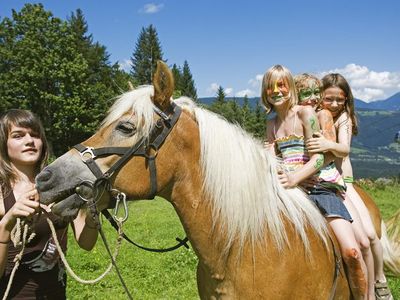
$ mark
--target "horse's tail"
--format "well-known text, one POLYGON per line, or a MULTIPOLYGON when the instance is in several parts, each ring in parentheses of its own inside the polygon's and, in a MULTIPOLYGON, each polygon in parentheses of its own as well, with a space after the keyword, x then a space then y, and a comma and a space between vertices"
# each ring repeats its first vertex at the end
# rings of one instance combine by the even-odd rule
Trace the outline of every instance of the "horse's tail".
POLYGON ((385 269, 389 274, 400 278, 400 209, 396 214, 387 221, 387 229, 384 222, 382 220, 381 225, 382 233, 381 238, 381 242, 383 250, 383 257, 385 269))

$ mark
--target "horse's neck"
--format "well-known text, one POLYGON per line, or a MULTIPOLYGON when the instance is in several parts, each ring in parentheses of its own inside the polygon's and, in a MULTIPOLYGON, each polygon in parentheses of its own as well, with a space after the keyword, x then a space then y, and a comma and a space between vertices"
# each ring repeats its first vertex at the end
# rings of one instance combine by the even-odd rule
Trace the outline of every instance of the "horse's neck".
POLYGON ((201 185, 186 182, 175 184, 175 185, 170 196, 170 199, 181 221, 187 235, 200 261, 206 265, 214 269, 213 272, 219 272, 219 269, 223 269, 223 259, 221 259, 221 254, 223 250, 222 246, 224 241, 218 230, 213 227, 213 222, 210 202, 204 196, 200 188, 201 185))

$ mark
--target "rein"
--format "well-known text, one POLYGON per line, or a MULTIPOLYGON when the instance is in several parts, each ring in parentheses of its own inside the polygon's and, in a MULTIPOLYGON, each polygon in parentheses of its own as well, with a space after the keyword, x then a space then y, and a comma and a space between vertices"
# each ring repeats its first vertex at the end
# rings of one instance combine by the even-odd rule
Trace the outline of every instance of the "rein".
MULTIPOLYGON (((110 194, 111 198, 116 198, 116 204, 114 214, 116 216, 121 199, 125 212, 124 220, 128 217, 128 213, 125 194, 113 188, 110 180, 112 176, 122 168, 132 157, 139 156, 145 157, 150 170, 150 191, 148 199, 154 199, 157 192, 157 171, 155 161, 159 150, 177 122, 181 113, 181 108, 171 101, 172 113, 170 117, 158 108, 154 107, 155 113, 160 116, 150 134, 148 139, 144 138, 131 147, 107 147, 99 148, 87 147, 81 144, 74 145, 74 148, 79 151, 81 158, 96 178, 95 182, 87 181, 83 181, 75 187, 75 191, 81 199, 87 202, 92 198, 94 207, 101 197, 105 190, 110 194), (95 160, 98 157, 110 156, 108 155, 120 155, 120 159, 105 172, 103 173, 95 160), (92 196, 89 200, 79 193, 79 189, 83 185, 92 189, 92 196), (115 192, 116 197, 112 196, 115 192)), ((189 248, 187 244, 189 238, 185 237, 184 239, 176 238, 179 243, 174 246, 163 249, 155 249, 142 246, 136 243, 122 232, 122 237, 130 243, 143 250, 162 253, 175 250, 182 246, 189 248)), ((111 224, 114 228, 118 230, 118 225, 116 219, 104 208, 101 212, 111 224)), ((95 218, 98 218, 98 214, 95 218)))

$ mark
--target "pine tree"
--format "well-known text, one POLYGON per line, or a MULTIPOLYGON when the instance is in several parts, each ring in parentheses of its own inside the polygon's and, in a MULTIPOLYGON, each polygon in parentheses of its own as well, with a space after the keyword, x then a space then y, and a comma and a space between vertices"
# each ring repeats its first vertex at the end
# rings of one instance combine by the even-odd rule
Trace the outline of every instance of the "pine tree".
POLYGON ((133 76, 135 83, 139 85, 144 84, 150 84, 152 81, 153 74, 156 68, 156 64, 158 60, 163 60, 163 55, 158 37, 157 31, 153 25, 149 25, 149 27, 145 28, 143 27, 136 43, 135 50, 131 58, 132 66, 131 75, 133 76))
POLYGON ((191 98, 196 101, 197 101, 197 91, 195 87, 194 81, 188 63, 185 59, 184 64, 182 70, 182 74, 180 78, 179 86, 183 95, 191 98))
POLYGON ((261 106, 259 102, 257 102, 257 103, 254 114, 255 114, 255 122, 253 127, 252 130, 251 130, 255 137, 259 138, 263 140, 265 139, 266 133, 266 116, 264 108, 261 106))
POLYGON ((174 63, 171 70, 174 78, 175 85, 175 89, 173 94, 173 98, 179 98, 181 95, 182 97, 182 89, 180 85, 181 79, 181 71, 179 67, 175 64, 174 63))
POLYGON ((108 106, 106 101, 117 94, 111 87, 116 80, 122 81, 125 76, 114 66, 109 66, 105 48, 97 44, 92 43, 91 36, 87 34, 87 26, 82 13, 78 12, 67 22, 53 16, 51 12, 45 11, 41 4, 26 4, 19 12, 13 11, 12 17, 1 20, 0 25, 0 109, 5 110, 11 108, 23 108, 31 110, 39 115, 44 125, 48 139, 53 146, 54 153, 58 155, 66 151, 68 147, 87 138, 93 131, 104 116, 108 106))
POLYGON ((226 95, 224 90, 222 86, 219 86, 218 91, 217 89, 217 94, 215 103, 220 104, 224 104, 225 102, 226 95))

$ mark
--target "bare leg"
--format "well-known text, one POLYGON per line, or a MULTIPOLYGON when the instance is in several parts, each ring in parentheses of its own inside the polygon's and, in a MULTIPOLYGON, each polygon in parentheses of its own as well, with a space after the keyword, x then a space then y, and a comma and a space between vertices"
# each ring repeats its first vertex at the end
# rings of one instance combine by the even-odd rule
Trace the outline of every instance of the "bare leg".
POLYGON ((356 191, 351 183, 347 183, 347 193, 358 212, 360 217, 367 236, 370 241, 371 248, 374 260, 375 272, 375 280, 386 281, 386 279, 383 270, 383 253, 382 246, 378 237, 375 231, 369 212, 364 203, 356 191))
POLYGON ((367 290, 367 269, 362 257, 360 249, 355 237, 351 223, 341 218, 327 218, 327 220, 337 238, 341 250, 342 256, 347 267, 350 286, 354 299, 368 299, 367 290))
POLYGON ((358 212, 364 229, 367 236, 370 242, 370 244, 374 262, 374 277, 375 275, 374 285, 377 289, 376 292, 376 296, 380 299, 393 299, 389 288, 387 282, 383 269, 383 252, 382 245, 377 235, 369 212, 363 201, 351 183, 347 183, 347 194, 351 200, 358 212), (384 294, 385 296, 379 297, 379 294, 384 294))
POLYGON ((353 219, 352 226, 354 231, 355 237, 360 246, 361 252, 367 269, 368 287, 368 299, 375 299, 374 287, 375 281, 374 262, 369 240, 366 234, 359 214, 353 203, 349 198, 347 193, 346 197, 343 203, 344 203, 349 212, 353 219))

